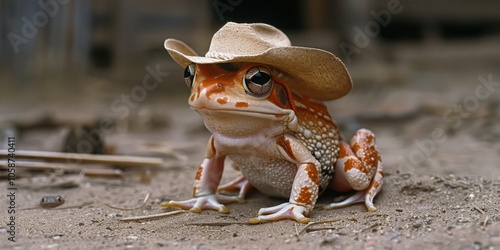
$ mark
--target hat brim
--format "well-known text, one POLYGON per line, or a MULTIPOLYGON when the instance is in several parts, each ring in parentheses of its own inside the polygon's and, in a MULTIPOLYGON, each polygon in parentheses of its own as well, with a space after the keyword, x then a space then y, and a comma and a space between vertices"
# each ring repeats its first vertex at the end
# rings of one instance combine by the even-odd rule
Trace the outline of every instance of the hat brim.
POLYGON ((265 64, 273 67, 285 72, 291 79, 288 83, 291 89, 305 96, 315 99, 324 101, 337 99, 347 94, 352 89, 352 83, 350 75, 342 62, 336 56, 329 52, 318 49, 294 46, 271 48, 259 54, 248 56, 227 56, 223 59, 198 56, 195 51, 181 41, 174 39, 167 39, 164 44, 165 48, 173 59, 180 65, 184 67, 192 63, 201 64, 212 64, 238 62, 259 63, 265 64))

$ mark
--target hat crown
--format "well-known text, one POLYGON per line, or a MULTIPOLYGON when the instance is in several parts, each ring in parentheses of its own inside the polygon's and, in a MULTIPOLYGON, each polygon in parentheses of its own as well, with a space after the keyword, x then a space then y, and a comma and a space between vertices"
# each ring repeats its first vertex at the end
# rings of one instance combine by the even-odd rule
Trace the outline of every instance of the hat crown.
POLYGON ((270 49, 274 48, 291 46, 291 42, 285 34, 273 26, 261 23, 249 24, 240 24, 232 22, 229 22, 213 35, 209 50, 205 56, 211 58, 227 60, 242 56, 253 56, 264 53, 270 49))
POLYGON ((296 46, 291 46, 290 40, 284 33, 272 26, 260 23, 252 24, 240 24, 229 22, 213 35, 209 50, 204 57, 199 55, 186 44, 176 39, 167 39, 164 44, 167 51, 178 64, 185 67, 192 63, 201 64, 242 63, 256 63, 268 65, 288 75, 289 79, 285 82, 294 90, 304 96, 319 100, 334 100, 348 93, 352 87, 351 79, 343 63, 332 53, 319 49, 296 46))

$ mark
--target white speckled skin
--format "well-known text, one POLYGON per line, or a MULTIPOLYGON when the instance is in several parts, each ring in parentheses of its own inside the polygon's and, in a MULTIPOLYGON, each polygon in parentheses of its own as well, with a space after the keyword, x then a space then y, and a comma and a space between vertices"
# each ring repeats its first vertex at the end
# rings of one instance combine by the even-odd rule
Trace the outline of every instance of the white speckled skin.
POLYGON ((382 186, 382 169, 381 160, 375 147, 375 138, 369 130, 359 130, 353 138, 350 145, 340 141, 338 129, 322 103, 295 94, 288 88, 285 75, 264 65, 238 64, 230 67, 214 65, 196 65, 196 74, 192 79, 192 91, 189 101, 190 107, 204 117, 206 127, 213 135, 208 144, 205 159, 200 166, 196 175, 193 193, 194 198, 183 202, 172 201, 165 205, 179 207, 196 212, 206 209, 215 209, 222 213, 229 212, 223 204, 242 200, 247 189, 253 186, 263 193, 272 196, 289 197, 289 202, 275 207, 261 209, 258 217, 250 219, 251 223, 291 219, 304 223, 310 221, 306 216, 311 212, 320 192, 329 186, 338 190, 359 190, 360 194, 353 199, 342 203, 331 203, 328 208, 343 206, 363 200, 370 211, 377 210, 371 202, 382 186), (232 184, 218 190, 226 156, 245 177, 232 184), (269 74, 271 78, 265 83, 270 85, 252 85, 252 90, 263 91, 265 86, 267 92, 261 96, 250 92, 248 72, 263 72, 269 74), (244 190, 238 197, 226 196, 216 192, 236 189, 244 190))

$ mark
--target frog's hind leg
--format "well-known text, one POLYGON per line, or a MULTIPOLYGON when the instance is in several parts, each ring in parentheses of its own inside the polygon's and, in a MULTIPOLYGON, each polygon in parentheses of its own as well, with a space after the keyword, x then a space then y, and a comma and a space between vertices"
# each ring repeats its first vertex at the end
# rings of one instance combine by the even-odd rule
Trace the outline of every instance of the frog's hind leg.
POLYGON ((218 193, 223 192, 239 192, 238 197, 239 199, 244 200, 246 193, 253 187, 249 182, 244 176, 242 176, 226 184, 222 185, 219 186, 217 190, 218 193))
POLYGON ((373 133, 366 129, 359 129, 351 140, 351 146, 345 142, 340 142, 338 159, 335 165, 335 174, 330 186, 337 191, 348 191, 354 189, 358 192, 344 201, 327 205, 323 208, 328 209, 343 207, 360 202, 364 202, 369 211, 376 211, 377 209, 373 204, 373 199, 382 188, 383 180, 383 170, 381 158, 375 144, 375 137, 373 133))

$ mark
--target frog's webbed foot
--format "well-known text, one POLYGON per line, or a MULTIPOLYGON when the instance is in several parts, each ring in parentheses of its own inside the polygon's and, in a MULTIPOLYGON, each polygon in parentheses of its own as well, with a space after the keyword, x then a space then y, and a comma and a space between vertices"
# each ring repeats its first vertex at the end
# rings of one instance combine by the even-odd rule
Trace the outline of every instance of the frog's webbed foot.
POLYGON ((309 214, 309 209, 304 206, 287 202, 273 207, 265 208, 260 209, 257 217, 252 218, 248 219, 250 224, 255 224, 267 222, 277 221, 285 219, 290 219, 295 220, 300 223, 307 223, 311 220, 305 216, 309 214))
POLYGON ((182 201, 170 201, 166 203, 161 204, 162 207, 176 207, 198 213, 204 210, 214 210, 220 213, 224 214, 229 213, 229 209, 225 206, 223 204, 233 203, 238 202, 242 204, 243 200, 236 196, 229 196, 217 194, 208 195, 197 197, 188 200, 182 201))
POLYGON ((245 177, 240 177, 226 184, 222 185, 217 189, 217 193, 224 192, 239 192, 238 197, 242 200, 244 199, 247 192, 253 187, 248 181, 245 177))

